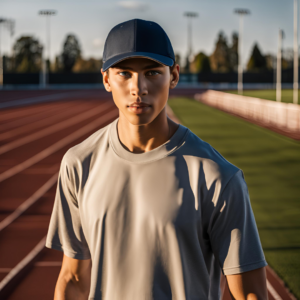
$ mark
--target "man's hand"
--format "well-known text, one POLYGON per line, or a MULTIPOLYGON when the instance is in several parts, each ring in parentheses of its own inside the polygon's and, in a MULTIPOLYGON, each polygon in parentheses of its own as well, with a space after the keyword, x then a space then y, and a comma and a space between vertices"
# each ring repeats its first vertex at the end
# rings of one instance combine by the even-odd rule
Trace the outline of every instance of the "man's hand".
POLYGON ((232 299, 241 300, 267 300, 268 298, 266 280, 266 272, 265 267, 238 274, 232 275, 227 275, 226 277, 228 284, 229 289, 232 299))
POLYGON ((56 284, 54 296, 54 300, 87 300, 89 294, 90 288, 91 266, 91 259, 83 260, 74 259, 69 257, 64 254, 62 264, 61 270, 56 284))

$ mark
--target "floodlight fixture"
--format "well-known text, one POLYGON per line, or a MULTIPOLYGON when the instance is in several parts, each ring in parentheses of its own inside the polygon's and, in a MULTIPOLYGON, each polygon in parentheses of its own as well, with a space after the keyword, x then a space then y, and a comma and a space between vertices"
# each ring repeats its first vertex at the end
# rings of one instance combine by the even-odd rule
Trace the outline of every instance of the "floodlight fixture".
POLYGON ((40 10, 39 13, 39 15, 44 15, 48 16, 55 15, 57 12, 54 10, 40 10))
POLYGON ((235 9, 235 11, 234 12, 241 15, 245 15, 250 14, 250 10, 248 9, 235 9))

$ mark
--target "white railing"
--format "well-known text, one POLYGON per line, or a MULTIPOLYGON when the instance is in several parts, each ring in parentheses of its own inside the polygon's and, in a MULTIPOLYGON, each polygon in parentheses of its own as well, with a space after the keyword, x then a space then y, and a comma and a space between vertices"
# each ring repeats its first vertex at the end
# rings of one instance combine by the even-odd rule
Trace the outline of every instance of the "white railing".
POLYGON ((278 127, 286 131, 300 133, 300 105, 289 103, 285 103, 245 96, 210 90, 204 92, 195 94, 194 98, 199 101, 216 108, 236 114, 251 120, 256 120, 266 124, 278 127))

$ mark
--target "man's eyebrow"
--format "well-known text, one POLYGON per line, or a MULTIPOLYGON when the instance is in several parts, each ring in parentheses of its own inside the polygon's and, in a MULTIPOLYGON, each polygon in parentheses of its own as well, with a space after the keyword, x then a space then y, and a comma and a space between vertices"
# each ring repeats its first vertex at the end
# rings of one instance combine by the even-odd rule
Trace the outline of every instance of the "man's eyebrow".
MULTIPOLYGON (((145 69, 143 70, 148 69, 160 67, 163 67, 163 65, 158 63, 153 63, 153 64, 146 66, 142 69, 145 69)), ((125 65, 117 65, 119 66, 115 66, 115 68, 122 69, 127 69, 132 70, 134 69, 125 65)))

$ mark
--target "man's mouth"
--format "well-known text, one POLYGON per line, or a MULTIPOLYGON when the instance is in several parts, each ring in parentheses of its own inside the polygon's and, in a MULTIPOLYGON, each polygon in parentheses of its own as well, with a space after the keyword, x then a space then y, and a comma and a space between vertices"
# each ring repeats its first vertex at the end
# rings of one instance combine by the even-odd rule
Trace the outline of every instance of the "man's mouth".
POLYGON ((134 112, 132 113, 136 113, 138 114, 143 113, 149 110, 151 106, 146 104, 147 105, 143 104, 133 104, 135 105, 128 106, 129 111, 134 112))
POLYGON ((131 107, 146 107, 151 106, 149 104, 145 103, 135 103, 131 105, 128 106, 131 107))

